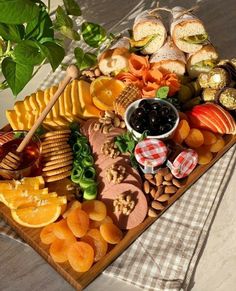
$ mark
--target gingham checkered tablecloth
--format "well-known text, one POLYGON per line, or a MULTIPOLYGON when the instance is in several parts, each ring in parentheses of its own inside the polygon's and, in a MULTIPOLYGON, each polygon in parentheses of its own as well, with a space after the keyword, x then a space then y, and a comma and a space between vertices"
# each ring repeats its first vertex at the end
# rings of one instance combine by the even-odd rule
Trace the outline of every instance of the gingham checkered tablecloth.
MULTIPOLYGON (((145 290, 176 290, 187 289, 200 252, 202 249, 221 198, 232 172, 235 168, 236 156, 236 146, 234 146, 177 201, 154 223, 120 256, 104 271, 104 273, 135 285, 145 290)), ((59 67, 54 73, 49 75, 39 88, 43 89, 57 83, 63 78, 65 73, 59 67)), ((10 237, 20 242, 24 243, 9 226, 0 220, 0 234, 10 237)), ((69 63, 74 61, 71 53, 77 45, 72 44, 64 63, 69 63)))

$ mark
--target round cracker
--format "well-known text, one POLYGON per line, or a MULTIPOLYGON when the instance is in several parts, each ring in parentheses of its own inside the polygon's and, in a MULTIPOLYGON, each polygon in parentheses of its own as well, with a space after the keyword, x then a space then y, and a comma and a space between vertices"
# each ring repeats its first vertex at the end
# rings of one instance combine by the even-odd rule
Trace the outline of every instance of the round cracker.
POLYGON ((65 138, 69 139, 70 135, 71 134, 59 134, 57 135, 52 136, 45 138, 43 138, 43 141, 54 140, 60 138, 65 138))
POLYGON ((44 158, 44 163, 46 163, 54 160, 58 160, 66 158, 70 158, 73 157, 73 153, 72 152, 68 152, 60 155, 51 156, 46 158, 44 158))
POLYGON ((57 150, 52 152, 50 152, 43 154, 43 158, 48 158, 50 157, 59 155, 64 154, 70 152, 72 152, 72 150, 70 147, 66 149, 57 150))
POLYGON ((44 169, 45 167, 49 167, 53 165, 60 164, 64 162, 69 162, 70 160, 73 164, 73 157, 71 156, 72 157, 67 157, 63 158, 50 161, 43 164, 44 169))
POLYGON ((42 135, 42 138, 46 138, 51 137, 56 135, 69 134, 71 133, 71 130, 70 129, 66 129, 64 130, 60 130, 48 132, 42 135))
POLYGON ((63 167, 68 166, 73 164, 73 160, 71 159, 66 161, 61 162, 61 161, 55 164, 49 166, 43 167, 42 171, 45 172, 51 171, 52 170, 59 169, 63 167))
POLYGON ((50 183, 48 182, 53 182, 61 180, 71 175, 71 171, 69 171, 56 175, 48 177, 46 177, 44 178, 45 182, 50 183))
POLYGON ((66 136, 64 137, 59 137, 55 139, 51 139, 42 141, 42 146, 43 146, 60 142, 68 142, 69 138, 66 136))
POLYGON ((52 143, 44 144, 42 144, 42 148, 45 149, 47 149, 55 146, 68 145, 67 141, 62 140, 62 141, 57 142, 57 141, 52 143))
POLYGON ((50 176, 53 176, 64 173, 65 172, 70 171, 72 169, 72 165, 68 165, 70 166, 67 166, 56 169, 49 171, 43 173, 43 176, 48 176, 46 177, 50 176))
POLYGON ((60 145, 44 149, 46 148, 43 148, 42 151, 42 155, 46 155, 45 154, 54 152, 54 153, 59 151, 64 150, 71 148, 69 144, 63 144, 61 145, 60 145))

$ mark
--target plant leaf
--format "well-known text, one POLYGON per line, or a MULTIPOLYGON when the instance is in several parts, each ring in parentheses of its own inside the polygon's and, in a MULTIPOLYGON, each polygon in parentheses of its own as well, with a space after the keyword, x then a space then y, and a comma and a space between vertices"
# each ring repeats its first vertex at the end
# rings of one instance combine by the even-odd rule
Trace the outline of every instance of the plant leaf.
POLYGON ((46 58, 47 58, 50 63, 53 70, 54 72, 56 69, 61 63, 65 55, 65 52, 63 48, 59 45, 53 42, 45 42, 41 47, 42 52, 46 58))
POLYGON ((169 91, 169 87, 167 86, 163 86, 159 88, 156 92, 156 98, 165 99, 167 98, 169 91))
POLYGON ((40 12, 37 18, 35 18, 27 24, 26 29, 26 39, 30 39, 33 38, 37 40, 41 40, 43 38, 54 38, 54 36, 53 25, 50 17, 46 10, 43 8, 40 12))
POLYGON ((25 33, 25 29, 23 24, 19 25, 12 24, 8 24, 0 23, 0 36, 5 40, 9 40, 17 43, 21 41, 25 33))
POLYGON ((44 57, 36 41, 26 40, 24 40, 17 44, 17 45, 14 50, 14 58, 15 62, 20 64, 37 65, 41 63, 43 61, 44 57))
POLYGON ((8 57, 3 60, 2 65, 2 71, 5 78, 14 95, 16 96, 25 86, 31 78, 32 76, 33 70, 33 66, 32 66, 28 64, 19 64, 15 62, 9 57, 8 57))
POLYGON ((68 16, 62 8, 63 7, 59 6, 58 7, 56 10, 56 21, 55 19, 54 25, 57 29, 64 26, 66 27, 73 28, 73 23, 72 19, 68 16))
POLYGON ((84 53, 84 52, 81 48, 77 47, 79 48, 75 48, 74 52, 78 67, 81 69, 79 70, 83 70, 87 68, 91 67, 95 65, 97 61, 97 56, 95 54, 91 53, 84 53))
POLYGON ((69 15, 80 16, 81 14, 81 10, 79 5, 73 0, 63 0, 64 5, 67 13, 69 15))
POLYGON ((106 39, 107 38, 106 31, 105 29, 98 24, 97 24, 90 22, 84 22, 82 25, 82 35, 85 42, 90 46, 96 48, 100 46, 106 39))
POLYGON ((80 40, 80 35, 77 33, 79 32, 77 32, 71 28, 69 27, 63 26, 58 29, 58 30, 61 34, 70 39, 78 41, 80 40))
POLYGON ((38 16, 40 9, 38 5, 37 5, 33 2, 29 0, 0 0, 0 22, 8 24, 21 24, 30 21, 38 16))

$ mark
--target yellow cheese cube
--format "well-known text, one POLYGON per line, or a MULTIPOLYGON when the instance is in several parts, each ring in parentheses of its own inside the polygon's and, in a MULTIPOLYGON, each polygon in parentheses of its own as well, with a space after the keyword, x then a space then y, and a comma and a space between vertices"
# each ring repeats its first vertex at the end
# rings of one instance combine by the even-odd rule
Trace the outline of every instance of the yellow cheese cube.
POLYGON ((82 116, 82 107, 80 103, 79 95, 78 84, 81 81, 75 80, 74 79, 71 83, 71 91, 72 107, 72 114, 78 116, 82 116))
POLYGON ((35 120, 36 118, 33 113, 33 109, 30 104, 29 97, 30 99, 30 96, 26 96, 24 100, 24 104, 26 109, 26 116, 28 123, 28 128, 30 129, 32 127, 36 120, 35 120))
POLYGON ((18 118, 17 117, 18 125, 18 129, 23 130, 27 130, 28 128, 28 123, 26 113, 26 109, 23 101, 17 101, 14 106, 14 109, 18 118))
MULTIPOLYGON (((58 124, 59 127, 63 128, 68 127, 68 121, 65 119, 60 115, 59 100, 57 100, 57 101, 54 105, 52 109, 53 121, 57 124, 58 124)), ((51 86, 50 93, 50 97, 51 99, 56 92, 58 88, 59 87, 54 86, 52 88, 51 86)))
POLYGON ((36 101, 39 107, 39 112, 41 113, 44 109, 46 107, 46 103, 44 99, 44 92, 40 90, 36 92, 36 101))

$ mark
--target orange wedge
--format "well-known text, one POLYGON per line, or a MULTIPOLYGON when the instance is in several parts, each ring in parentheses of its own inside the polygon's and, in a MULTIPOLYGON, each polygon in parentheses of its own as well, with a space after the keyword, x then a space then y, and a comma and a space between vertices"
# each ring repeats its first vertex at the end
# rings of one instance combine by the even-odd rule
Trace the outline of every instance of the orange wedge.
POLYGON ((120 81, 110 77, 101 76, 96 79, 91 83, 90 90, 91 95, 92 99, 93 102, 96 107, 102 110, 113 110, 113 103, 118 96, 121 92, 124 89, 125 85, 124 83, 120 81))
POLYGON ((5 190, 18 189, 22 189, 26 190, 31 189, 40 189, 44 188, 45 183, 43 178, 42 176, 39 176, 35 177, 26 177, 21 180, 8 180, 0 181, 0 190, 5 190))
POLYGON ((61 206, 57 204, 48 204, 50 205, 45 205, 37 207, 17 208, 19 209, 11 210, 12 218, 18 223, 23 226, 33 228, 37 228, 45 226, 57 220, 60 215, 61 211, 61 206))

